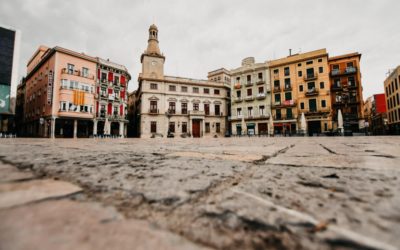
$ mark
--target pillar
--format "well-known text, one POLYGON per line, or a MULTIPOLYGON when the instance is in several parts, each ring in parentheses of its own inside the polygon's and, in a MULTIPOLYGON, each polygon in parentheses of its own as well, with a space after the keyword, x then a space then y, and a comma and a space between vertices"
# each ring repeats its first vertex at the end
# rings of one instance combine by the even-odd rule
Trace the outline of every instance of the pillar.
POLYGON ((190 135, 192 136, 192 119, 189 118, 188 121, 188 128, 187 129, 189 130, 187 130, 190 135))
POLYGON ((119 122, 119 133, 120 137, 122 137, 123 139, 124 135, 124 122, 119 122))
POLYGON ((75 118, 74 123, 73 134, 73 138, 77 138, 77 124, 78 122, 75 118))
MULTIPOLYGON (((205 120, 203 120, 205 119, 201 120, 201 126, 200 137, 203 137, 205 133, 205 120)), ((211 127, 211 124, 210 125, 211 127)))
POLYGON ((52 118, 51 121, 51 136, 49 137, 54 138, 55 138, 55 128, 56 118, 52 118))
POLYGON ((97 134, 97 125, 98 121, 96 119, 94 120, 93 121, 93 136, 96 136, 97 134))

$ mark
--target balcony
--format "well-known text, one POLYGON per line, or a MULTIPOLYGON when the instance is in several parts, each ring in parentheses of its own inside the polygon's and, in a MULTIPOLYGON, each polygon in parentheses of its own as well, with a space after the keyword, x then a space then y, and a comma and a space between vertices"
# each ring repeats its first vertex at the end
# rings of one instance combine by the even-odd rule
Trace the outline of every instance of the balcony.
POLYGON ((308 89, 306 93, 305 92, 305 96, 315 96, 319 94, 319 90, 315 88, 311 88, 313 89, 308 89))
POLYGON ((240 97, 238 97, 234 99, 235 104, 236 103, 239 103, 243 101, 244 100, 240 97))
POLYGON ((346 67, 346 68, 342 70, 338 69, 333 69, 331 72, 331 76, 335 76, 344 75, 353 74, 357 72, 357 68, 355 67, 346 67))
POLYGON ((332 91, 341 91, 343 88, 342 84, 340 83, 334 83, 331 88, 332 91))
POLYGON ((253 101, 255 99, 254 96, 247 96, 246 98, 245 96, 245 101, 248 102, 249 101, 253 101))
POLYGON ((205 112, 204 111, 196 110, 191 110, 190 112, 189 110, 189 115, 194 116, 205 116, 205 112))
POLYGON ((280 101, 275 101, 272 105, 272 107, 280 107, 282 105, 280 101))
POLYGON ((253 83, 251 82, 246 82, 245 85, 247 87, 253 86, 253 83))
POLYGON ((275 91, 273 92, 280 92, 280 86, 274 86, 273 90, 275 91))
POLYGON ((257 85, 261 85, 265 84, 265 81, 263 80, 258 80, 257 83, 257 85))
POLYGON ((291 85, 286 85, 285 84, 284 91, 291 91, 292 89, 291 85))
POLYGON ((149 109, 149 114, 159 114, 159 109, 149 109))
POLYGON ((356 89, 357 88, 357 84, 354 82, 348 82, 347 86, 349 90, 350 89, 356 89))
POLYGON ((259 100, 265 99, 266 98, 266 94, 264 93, 260 93, 256 95, 258 96, 256 98, 259 100))
POLYGON ((284 107, 292 107, 296 106, 296 102, 293 100, 287 100, 283 101, 281 105, 284 107))
POLYGON ((73 75, 76 76, 83 77, 85 78, 94 80, 94 75, 90 74, 83 75, 85 74, 79 70, 68 70, 67 68, 63 68, 61 72, 63 74, 73 75))
POLYGON ((304 77, 304 81, 309 81, 314 80, 318 78, 318 74, 316 73, 308 73, 310 74, 306 74, 304 77))

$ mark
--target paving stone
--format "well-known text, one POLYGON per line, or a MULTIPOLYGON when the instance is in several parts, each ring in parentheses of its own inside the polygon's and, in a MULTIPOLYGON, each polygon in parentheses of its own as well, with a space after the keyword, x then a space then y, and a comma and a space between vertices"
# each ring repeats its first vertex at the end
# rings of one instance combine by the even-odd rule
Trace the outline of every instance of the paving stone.
POLYGON ((18 181, 30 179, 34 178, 34 176, 32 172, 30 171, 22 171, 15 168, 14 166, 6 164, 1 164, 0 162, 0 174, 1 172, 0 179, 0 183, 7 182, 18 181))
POLYGON ((33 249, 50 250, 57 249, 61 250, 74 249, 78 250, 91 249, 119 250, 130 249, 140 250, 155 249, 165 250, 174 249, 186 249, 190 250, 207 249, 197 246, 181 237, 155 227, 144 221, 132 219, 126 220, 112 208, 106 208, 96 203, 76 202, 65 200, 58 201, 47 201, 27 206, 23 206, 12 209, 0 210, 0 249, 27 250, 33 249))
POLYGON ((79 192, 81 188, 68 182, 51 180, 30 180, 32 181, 10 183, 6 183, 0 184, 0 208, 4 208, 11 207, 31 202, 43 200, 44 199, 61 197, 79 192))

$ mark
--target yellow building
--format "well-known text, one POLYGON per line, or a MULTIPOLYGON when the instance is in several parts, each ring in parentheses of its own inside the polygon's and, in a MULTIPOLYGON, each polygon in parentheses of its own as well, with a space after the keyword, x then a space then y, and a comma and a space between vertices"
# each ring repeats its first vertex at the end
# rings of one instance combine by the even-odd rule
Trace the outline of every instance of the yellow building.
POLYGON ((389 129, 391 134, 400 135, 400 86, 399 88, 400 82, 400 65, 395 69, 394 69, 384 81, 385 95, 387 107, 387 113, 389 129))
POLYGON ((274 122, 274 130, 275 134, 294 134, 300 130, 300 118, 302 113, 306 114, 307 130, 309 135, 322 133, 332 129, 331 109, 329 69, 328 60, 328 54, 325 49, 321 49, 305 53, 290 55, 284 58, 273 60, 268 62, 269 66, 272 97, 272 111, 274 122))

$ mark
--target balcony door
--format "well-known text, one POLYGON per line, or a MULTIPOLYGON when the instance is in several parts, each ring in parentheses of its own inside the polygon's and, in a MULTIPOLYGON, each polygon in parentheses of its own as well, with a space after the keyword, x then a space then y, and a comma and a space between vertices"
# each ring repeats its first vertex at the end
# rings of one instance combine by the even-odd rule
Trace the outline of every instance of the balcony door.
POLYGON ((192 134, 194 138, 199 138, 200 136, 200 128, 201 120, 197 120, 195 119, 193 120, 192 121, 192 134))
POLYGON ((309 99, 309 111, 312 112, 316 112, 317 110, 317 103, 316 99, 309 99))
POLYGON ((313 78, 314 76, 314 68, 308 68, 307 70, 306 68, 307 78, 313 78))

